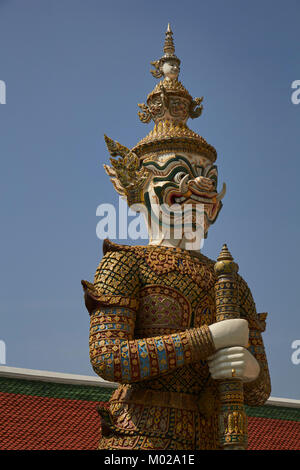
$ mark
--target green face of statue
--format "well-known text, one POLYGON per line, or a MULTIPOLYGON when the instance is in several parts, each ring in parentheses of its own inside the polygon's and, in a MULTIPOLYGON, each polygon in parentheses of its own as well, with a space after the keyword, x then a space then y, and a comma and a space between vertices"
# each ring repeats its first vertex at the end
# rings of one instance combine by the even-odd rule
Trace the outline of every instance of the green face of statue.
POLYGON ((180 214, 185 210, 190 211, 192 215, 191 220, 191 227, 195 230, 199 229, 198 223, 193 216, 193 210, 202 213, 202 224, 203 238, 206 238, 209 226, 214 223, 221 209, 222 205, 221 200, 225 193, 225 184, 221 193, 217 193, 218 176, 217 167, 204 157, 189 155, 189 156, 171 154, 160 157, 154 161, 149 159, 142 164, 149 170, 151 175, 147 185, 144 190, 144 200, 148 213, 151 213, 151 224, 155 223, 160 224, 159 215, 157 211, 158 206, 167 217, 166 219, 171 227, 176 227, 180 222, 180 214))

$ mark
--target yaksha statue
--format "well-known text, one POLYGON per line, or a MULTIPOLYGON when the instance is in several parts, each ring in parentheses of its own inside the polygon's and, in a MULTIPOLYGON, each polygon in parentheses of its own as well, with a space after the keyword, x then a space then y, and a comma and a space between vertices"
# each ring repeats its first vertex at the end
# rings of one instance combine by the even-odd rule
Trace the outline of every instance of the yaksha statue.
POLYGON ((263 405, 270 395, 270 381, 266 356, 261 335, 265 328, 266 313, 258 314, 248 285, 237 273, 238 269, 225 244, 216 263, 202 254, 198 241, 206 237, 210 225, 215 222, 220 211, 226 187, 218 193, 217 152, 201 136, 189 129, 186 123, 188 119, 200 116, 202 109, 202 98, 193 99, 178 79, 181 64, 175 53, 172 31, 168 25, 162 58, 152 63, 154 77, 162 79, 148 96, 146 104, 139 104, 141 121, 147 123, 154 120, 154 129, 131 150, 105 136, 106 143, 111 156, 111 166, 104 166, 117 192, 127 199, 128 205, 145 214, 149 230, 149 244, 145 246, 122 246, 106 240, 104 244, 104 255, 95 274, 94 283, 83 281, 86 305, 90 315, 90 358, 94 371, 105 380, 121 384, 112 395, 108 405, 99 410, 101 422, 101 435, 99 449, 146 449, 150 450, 243 449, 247 448, 247 418, 244 407, 263 405))

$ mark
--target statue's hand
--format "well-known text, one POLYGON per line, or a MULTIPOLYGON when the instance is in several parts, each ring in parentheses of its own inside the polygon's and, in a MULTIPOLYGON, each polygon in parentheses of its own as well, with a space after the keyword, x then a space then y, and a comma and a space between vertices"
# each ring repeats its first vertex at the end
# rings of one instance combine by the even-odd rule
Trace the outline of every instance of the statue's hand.
POLYGON ((253 355, 246 349, 240 346, 225 348, 218 351, 212 356, 208 357, 208 363, 210 372, 213 379, 231 379, 233 376, 247 382, 253 381, 258 377, 260 370, 259 364, 253 355))
POLYGON ((228 319, 209 325, 209 327, 212 337, 215 348, 217 350, 233 346, 240 346, 247 347, 249 339, 249 331, 248 324, 247 320, 243 319, 228 319))

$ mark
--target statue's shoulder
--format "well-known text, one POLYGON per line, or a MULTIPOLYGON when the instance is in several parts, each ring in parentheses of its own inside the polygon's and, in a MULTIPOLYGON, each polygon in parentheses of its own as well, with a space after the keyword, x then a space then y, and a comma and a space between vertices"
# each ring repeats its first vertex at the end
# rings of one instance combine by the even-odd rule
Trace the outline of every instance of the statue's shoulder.
POLYGON ((98 267, 98 271, 103 269, 103 268, 107 269, 109 267, 112 269, 120 270, 121 268, 126 266, 131 269, 136 269, 137 267, 138 256, 136 247, 134 246, 118 244, 111 241, 106 238, 103 242, 103 256, 98 267))
POLYGON ((124 245, 115 243, 108 239, 105 239, 103 242, 103 254, 104 256, 109 253, 119 252, 124 251, 132 251, 132 247, 128 245, 124 245))
POLYGON ((205 264, 206 264, 210 267, 214 267, 216 260, 214 260, 208 257, 202 253, 200 252, 196 252, 192 255, 197 258, 205 264))
POLYGON ((123 278, 122 283, 127 282, 128 278, 132 276, 137 276, 139 271, 140 258, 139 253, 139 248, 143 248, 141 247, 119 244, 113 242, 106 238, 103 242, 103 256, 96 271, 94 281, 95 282, 101 278, 105 283, 105 279, 110 276, 123 278))
POLYGON ((96 270, 93 283, 86 281, 82 281, 82 285, 85 293, 85 301, 87 309, 91 313, 101 305, 110 306, 119 306, 131 308, 136 310, 138 306, 138 297, 139 285, 138 268, 134 252, 129 245, 119 245, 106 239, 103 244, 103 256, 96 270))
POLYGON ((216 261, 203 254, 202 252, 188 252, 189 259, 194 260, 196 260, 197 264, 200 263, 202 271, 203 270, 209 272, 212 277, 216 283, 217 277, 214 270, 214 266, 216 262, 216 261))
POLYGON ((265 312, 261 313, 257 313, 256 306, 250 288, 245 280, 242 276, 238 274, 238 284, 240 304, 241 312, 241 316, 247 319, 249 322, 249 326, 262 332, 265 331, 266 325, 266 319, 268 314, 265 312))
POLYGON ((83 283, 83 287, 89 289, 98 300, 101 296, 102 301, 104 296, 112 297, 111 295, 124 298, 127 297, 135 297, 138 291, 139 285, 139 270, 136 256, 132 247, 125 245, 120 245, 109 240, 104 240, 103 247, 103 256, 95 272, 93 284, 83 283))
POLYGON ((139 246, 120 244, 113 242, 106 238, 103 242, 103 257, 106 258, 108 257, 113 258, 119 258, 124 256, 128 259, 136 259, 140 257, 142 253, 147 251, 147 246, 139 246))

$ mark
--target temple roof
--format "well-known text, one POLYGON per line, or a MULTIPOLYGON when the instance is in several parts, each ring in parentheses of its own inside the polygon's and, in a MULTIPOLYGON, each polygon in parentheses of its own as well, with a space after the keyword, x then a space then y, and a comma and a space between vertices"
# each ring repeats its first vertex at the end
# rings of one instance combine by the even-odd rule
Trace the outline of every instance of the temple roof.
MULTIPOLYGON (((0 436, 0 450, 96 450, 99 439, 99 419, 96 407, 101 403, 107 403, 117 384, 103 381, 99 377, 85 376, 19 369, 2 366, 0 370, 0 405, 1 409, 0 436)), ((300 400, 291 400, 272 397, 262 407, 246 407, 249 425, 249 450, 300 450, 300 400)))

